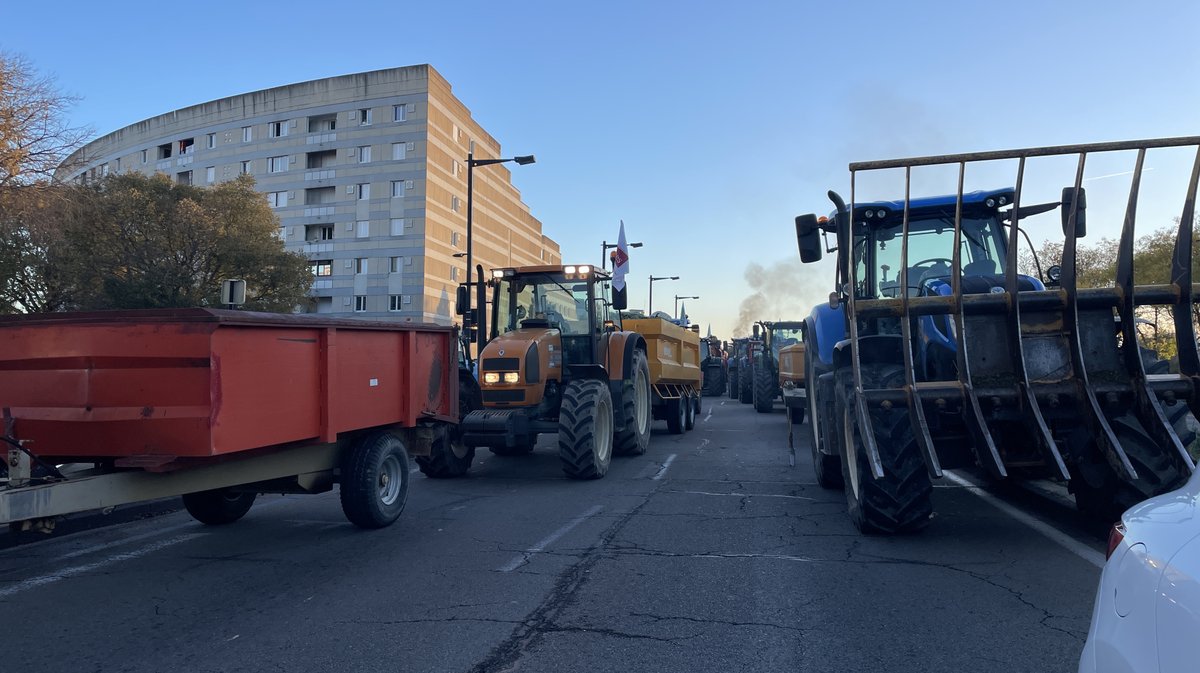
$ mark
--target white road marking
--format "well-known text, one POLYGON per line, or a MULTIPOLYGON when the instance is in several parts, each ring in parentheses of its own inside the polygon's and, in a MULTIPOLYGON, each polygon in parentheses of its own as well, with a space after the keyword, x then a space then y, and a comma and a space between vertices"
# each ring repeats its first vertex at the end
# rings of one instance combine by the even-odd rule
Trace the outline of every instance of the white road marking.
POLYGON ((713 412, 713 408, 711 405, 707 414, 704 418, 702 422, 707 422, 711 419, 713 412))
POLYGON ((995 497, 969 480, 947 470, 942 473, 946 478, 962 487, 1011 517, 1040 533, 1047 538, 1099 568, 1105 565, 1104 555, 1048 524, 995 497))
POLYGON ((704 554, 694 555, 689 558, 706 558, 723 559, 758 558, 774 560, 780 560, 806 563, 821 562, 817 559, 813 559, 805 557, 787 555, 769 554, 739 553, 725 553, 723 554, 704 554))
POLYGON ((706 438, 702 440, 701 444, 697 447, 697 451, 701 450, 706 447, 710 442, 711 444, 711 440, 706 438))
MULTIPOLYGON (((62 554, 46 561, 38 561, 42 564, 49 564, 123 545, 153 537, 160 537, 184 528, 194 528, 198 525, 195 521, 189 520, 186 522, 136 535, 130 536, 109 542, 86 547, 62 554)), ((15 547, 14 549, 20 549, 20 547, 15 547)))
POLYGON ((727 402, 724 401, 720 402, 720 406, 724 406, 726 403, 727 402))
POLYGON ((597 505, 587 510, 547 536, 502 567, 497 570, 501 572, 510 572, 520 567, 528 562, 532 556, 540 552, 584 521, 603 510, 603 506, 597 505))
POLYGON ((691 494, 713 496, 749 497, 796 499, 813 501, 813 498, 802 496, 775 494, 755 494, 734 492, 730 493, 725 493, 684 490, 665 491, 669 493, 691 494))
POLYGON ((230 642, 240 637, 240 634, 236 634, 228 639, 227 638, 225 642, 230 642))
POLYGON ((656 474, 651 477, 652 480, 661 480, 665 473, 676 457, 676 454, 670 454, 666 459, 656 474))
POLYGON ((170 546, 203 536, 197 533, 179 536, 151 544, 136 550, 110 556, 104 559, 91 563, 70 567, 47 574, 31 578, 0 589, 0 598, 5 598, 27 590, 93 571, 109 565, 138 558, 170 546))

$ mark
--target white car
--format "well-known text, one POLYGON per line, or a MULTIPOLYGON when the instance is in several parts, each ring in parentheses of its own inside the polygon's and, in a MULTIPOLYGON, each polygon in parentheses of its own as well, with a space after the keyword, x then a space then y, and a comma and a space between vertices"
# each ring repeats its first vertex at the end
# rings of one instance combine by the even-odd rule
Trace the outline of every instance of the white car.
POLYGON ((1079 673, 1136 672, 1172 673, 1200 671, 1200 656, 1195 639, 1200 639, 1200 519, 1197 515, 1197 506, 1200 501, 1200 471, 1196 471, 1183 488, 1150 499, 1128 510, 1110 534, 1107 562, 1102 573, 1088 637, 1079 665, 1079 673))

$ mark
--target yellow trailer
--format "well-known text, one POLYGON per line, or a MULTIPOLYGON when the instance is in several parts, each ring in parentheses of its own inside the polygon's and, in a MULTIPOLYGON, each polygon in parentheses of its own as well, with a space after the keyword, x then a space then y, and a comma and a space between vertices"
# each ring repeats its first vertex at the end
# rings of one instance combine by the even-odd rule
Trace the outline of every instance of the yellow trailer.
POLYGON ((623 329, 640 334, 646 341, 652 396, 652 412, 654 420, 665 420, 672 435, 693 429, 696 415, 700 413, 701 356, 699 334, 661 318, 627 318, 622 321, 623 329))

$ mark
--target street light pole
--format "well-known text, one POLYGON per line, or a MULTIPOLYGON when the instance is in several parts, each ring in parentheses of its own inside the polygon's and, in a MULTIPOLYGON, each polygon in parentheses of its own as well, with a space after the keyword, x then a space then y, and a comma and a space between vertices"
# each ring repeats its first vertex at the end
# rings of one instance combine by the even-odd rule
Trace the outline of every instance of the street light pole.
POLYGON ((665 277, 656 277, 652 275, 649 278, 649 292, 647 312, 647 317, 651 317, 653 314, 652 308, 653 288, 653 283, 662 280, 678 280, 679 276, 665 277))
MULTIPOLYGON (((497 159, 474 159, 474 142, 472 141, 469 150, 467 161, 467 182, 466 245, 467 287, 466 316, 471 317, 473 287, 475 284, 472 277, 474 268, 473 261, 473 169, 477 166, 484 166, 509 162, 514 162, 520 165, 525 165, 535 163, 534 155, 515 156, 511 158, 497 159)), ((471 324, 476 327, 479 322, 472 319, 471 324)), ((470 350, 468 346, 468 355, 470 355, 470 350)))
MULTIPOLYGON (((616 243, 610 244, 606 241, 602 241, 602 271, 606 269, 606 265, 608 257, 607 251, 611 249, 616 249, 620 245, 616 243)), ((627 243, 628 247, 633 248, 638 248, 643 246, 643 242, 635 242, 633 243, 627 243)))
POLYGON ((679 317, 679 300, 695 299, 699 299, 699 296, 685 296, 675 295, 674 299, 675 299, 674 313, 673 314, 677 320, 679 317))

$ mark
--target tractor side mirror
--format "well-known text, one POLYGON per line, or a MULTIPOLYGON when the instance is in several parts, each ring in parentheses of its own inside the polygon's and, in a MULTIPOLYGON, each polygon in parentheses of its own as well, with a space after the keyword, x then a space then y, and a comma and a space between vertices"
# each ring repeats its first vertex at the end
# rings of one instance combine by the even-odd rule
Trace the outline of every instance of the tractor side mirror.
POLYGON ((755 339, 759 338, 760 331, 760 327, 757 323, 752 326, 752 332, 755 339))
POLYGON ((1062 193, 1061 214, 1064 237, 1068 232, 1070 216, 1077 197, 1078 202, 1075 220, 1075 238, 1083 238, 1086 234, 1086 194, 1085 189, 1081 187, 1077 190, 1073 187, 1064 187, 1062 193))
POLYGON ((823 248, 820 240, 818 220, 814 214, 799 215, 795 219, 796 232, 800 256, 803 263, 818 262, 822 258, 823 248))
POLYGON ((612 300, 610 305, 613 310, 622 311, 626 310, 628 302, 627 297, 628 285, 626 287, 620 290, 613 289, 612 300))
POLYGON ((465 315, 467 311, 468 297, 468 288, 464 285, 459 285, 456 290, 455 305, 455 310, 457 315, 465 315))

